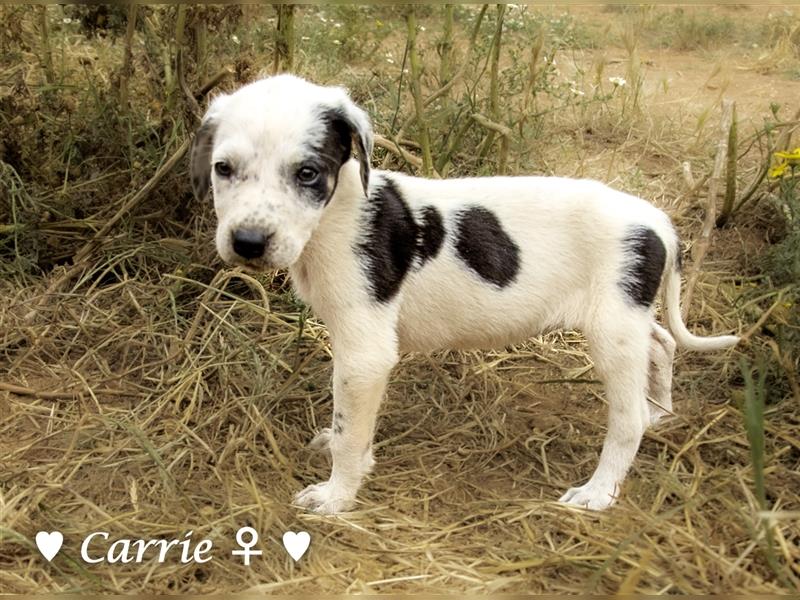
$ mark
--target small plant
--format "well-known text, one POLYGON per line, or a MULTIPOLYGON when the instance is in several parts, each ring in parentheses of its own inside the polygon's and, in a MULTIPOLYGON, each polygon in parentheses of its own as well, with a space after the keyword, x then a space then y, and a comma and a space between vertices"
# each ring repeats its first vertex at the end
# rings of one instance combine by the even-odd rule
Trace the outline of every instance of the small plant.
POLYGON ((777 181, 777 191, 772 196, 774 202, 776 202, 785 222, 786 234, 782 241, 773 247, 767 258, 771 271, 776 278, 778 283, 800 282, 800 198, 798 198, 798 183, 800 183, 800 146, 789 152, 775 152, 773 156, 775 161, 769 172, 769 177, 777 181))
POLYGON ((800 391, 797 380, 797 349, 800 345, 800 315, 796 306, 800 296, 800 198, 797 193, 800 182, 800 146, 791 151, 773 152, 773 164, 768 172, 772 185, 777 185, 776 191, 768 196, 776 206, 779 218, 782 222, 782 236, 765 253, 761 262, 764 273, 768 275, 773 286, 783 288, 780 307, 776 309, 769 330, 773 339, 767 340, 775 357, 776 372, 784 371, 790 389, 796 398, 800 398, 800 391))

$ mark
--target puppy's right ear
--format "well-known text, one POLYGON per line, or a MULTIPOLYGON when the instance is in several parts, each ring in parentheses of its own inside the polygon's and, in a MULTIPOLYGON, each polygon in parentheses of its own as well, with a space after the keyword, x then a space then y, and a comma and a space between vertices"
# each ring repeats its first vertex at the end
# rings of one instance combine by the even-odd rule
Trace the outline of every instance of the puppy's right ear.
POLYGON ((204 200, 207 196, 211 186, 211 158, 218 124, 219 114, 227 98, 227 95, 220 95, 213 100, 202 121, 195 135, 190 154, 190 173, 192 188, 196 199, 204 200))

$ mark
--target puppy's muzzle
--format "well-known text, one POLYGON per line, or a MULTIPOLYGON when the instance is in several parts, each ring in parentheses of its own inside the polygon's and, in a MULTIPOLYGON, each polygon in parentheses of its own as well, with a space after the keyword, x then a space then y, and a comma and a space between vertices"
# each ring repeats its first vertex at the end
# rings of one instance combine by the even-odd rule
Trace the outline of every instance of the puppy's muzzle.
POLYGON ((233 241, 232 245, 235 253, 242 258, 249 260, 261 258, 266 252, 273 234, 268 234, 260 230, 252 229, 236 229, 233 233, 233 241))

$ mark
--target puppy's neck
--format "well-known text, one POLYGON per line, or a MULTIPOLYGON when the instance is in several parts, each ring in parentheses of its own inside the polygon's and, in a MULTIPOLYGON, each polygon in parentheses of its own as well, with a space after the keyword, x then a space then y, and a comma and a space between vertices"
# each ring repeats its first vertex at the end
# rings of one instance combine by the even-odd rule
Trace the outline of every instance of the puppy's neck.
POLYGON ((343 204, 351 205, 354 203, 359 203, 366 199, 362 184, 360 172, 360 164, 357 159, 352 157, 340 167, 338 181, 333 196, 325 213, 329 213, 331 208, 336 204, 342 205, 343 204))
POLYGON ((318 292, 328 296, 337 294, 335 289, 340 287, 342 279, 351 277, 354 266, 353 258, 353 249, 358 243, 364 206, 367 201, 362 185, 358 159, 351 159, 341 167, 335 192, 322 214, 319 222, 299 258, 290 269, 295 288, 301 298, 313 305, 319 303, 314 299, 318 292), (331 288, 331 283, 338 280, 340 285, 331 288))

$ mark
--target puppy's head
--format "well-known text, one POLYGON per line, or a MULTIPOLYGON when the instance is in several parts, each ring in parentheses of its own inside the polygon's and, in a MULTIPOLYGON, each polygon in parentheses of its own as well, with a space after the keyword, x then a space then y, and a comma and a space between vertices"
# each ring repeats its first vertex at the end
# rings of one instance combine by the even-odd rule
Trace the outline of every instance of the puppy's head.
POLYGON ((368 116, 353 103, 342 88, 321 87, 290 75, 281 75, 254 82, 229 95, 218 96, 211 104, 196 135, 191 154, 191 179, 195 195, 202 200, 212 190, 217 220, 216 249, 225 261, 262 269, 288 267, 298 259, 315 229, 339 182, 340 169, 350 159, 354 141, 360 162, 360 183, 366 193, 369 175, 369 159, 372 148, 372 132, 368 116))

